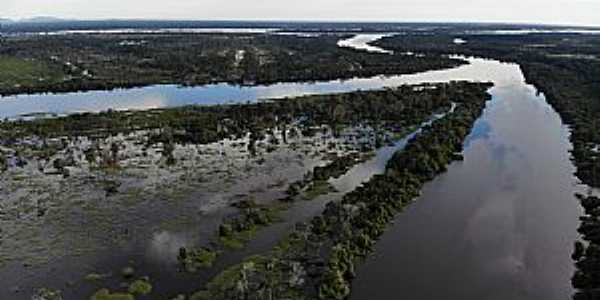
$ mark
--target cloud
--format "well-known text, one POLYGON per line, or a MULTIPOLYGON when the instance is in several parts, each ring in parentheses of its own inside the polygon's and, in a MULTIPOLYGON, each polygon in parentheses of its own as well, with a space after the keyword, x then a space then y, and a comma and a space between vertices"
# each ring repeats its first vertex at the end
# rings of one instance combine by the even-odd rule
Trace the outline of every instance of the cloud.
POLYGON ((228 0, 181 0, 175 1, 141 0, 108 0, 100 1, 78 0, 1 0, 3 8, 0 17, 12 17, 21 18, 41 15, 83 19, 122 18, 185 19, 237 19, 298 20, 417 21, 496 21, 600 25, 600 20, 597 13, 600 9, 600 2, 589 0, 481 0, 477 1, 471 0, 341 0, 260 0, 250 1, 228 0))

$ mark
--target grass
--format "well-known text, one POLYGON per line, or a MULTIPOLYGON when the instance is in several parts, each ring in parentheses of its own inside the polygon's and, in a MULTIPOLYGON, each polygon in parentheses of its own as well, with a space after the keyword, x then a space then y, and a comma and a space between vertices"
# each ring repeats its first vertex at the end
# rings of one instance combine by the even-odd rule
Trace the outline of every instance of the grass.
POLYGON ((84 277, 85 280, 91 282, 95 282, 104 280, 110 277, 112 275, 108 274, 90 273, 84 277))
POLYGON ((90 299, 91 300, 135 300, 135 298, 133 295, 125 293, 112 293, 107 289, 101 289, 93 295, 90 299))
POLYGON ((128 290, 130 294, 137 295, 146 295, 152 292, 152 285, 148 282, 144 280, 137 280, 132 283, 129 286, 128 290))
POLYGON ((193 249, 188 249, 182 248, 179 255, 178 259, 184 266, 187 271, 192 273, 197 271, 200 268, 207 268, 212 267, 213 263, 218 258, 219 252, 212 250, 203 248, 193 249))
POLYGON ((223 236, 219 237, 219 241, 224 248, 232 250, 239 250, 244 248, 246 244, 256 236, 258 230, 257 226, 252 226, 249 229, 241 231, 234 232, 228 236, 223 236))
POLYGON ((316 181, 311 184, 304 192, 302 196, 303 200, 313 200, 318 197, 322 195, 328 194, 334 192, 336 192, 336 189, 327 181, 322 180, 324 181, 316 181))
POLYGON ((391 139, 395 142, 396 142, 404 138, 409 134, 417 130, 418 128, 418 126, 410 126, 403 128, 397 132, 393 132, 391 139))
MULTIPOLYGON (((239 250, 244 248, 248 242, 252 240, 256 235, 258 231, 275 223, 281 221, 281 213, 290 208, 290 204, 286 203, 276 203, 269 205, 260 207, 258 211, 262 217, 264 223, 248 223, 246 229, 242 230, 233 230, 225 235, 219 234, 219 243, 226 249, 235 250, 239 250)), ((246 217, 241 216, 242 219, 246 217)))
POLYGON ((48 64, 34 60, 28 60, 4 56, 0 56, 0 83, 0 88, 5 87, 12 87, 16 85, 27 86, 33 86, 41 83, 56 82, 62 80, 65 74, 59 68, 50 66, 48 64))

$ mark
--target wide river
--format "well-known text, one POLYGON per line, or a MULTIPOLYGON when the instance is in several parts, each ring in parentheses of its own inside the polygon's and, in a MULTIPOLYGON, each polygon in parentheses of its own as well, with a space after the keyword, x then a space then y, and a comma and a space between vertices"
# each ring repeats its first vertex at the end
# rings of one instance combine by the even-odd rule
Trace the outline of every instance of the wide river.
POLYGON ((465 161, 452 164, 447 172, 425 186, 421 197, 395 220, 394 224, 376 245, 374 255, 358 268, 351 299, 471 299, 475 300, 538 299, 570 299, 573 292, 570 281, 574 268, 571 255, 581 209, 572 193, 581 188, 573 174, 575 168, 570 160, 569 130, 563 124, 559 116, 533 86, 526 84, 518 65, 470 58, 471 65, 453 70, 454 79, 491 80, 495 85, 490 91, 493 97, 466 142, 464 153, 465 161))
MULTIPOLYGON (((374 89, 405 84, 459 80, 492 81, 495 85, 490 91, 493 97, 465 143, 464 161, 452 164, 447 172, 425 186, 422 196, 398 217, 376 246, 375 254, 357 269, 358 276, 353 285, 352 299, 499 299, 569 299, 573 291, 569 280, 575 270, 571 258, 572 244, 578 237, 576 230, 581 210, 572 193, 581 187, 572 174, 575 169, 570 160, 569 132, 558 115, 533 86, 527 85, 518 65, 477 58, 466 58, 471 64, 447 70, 432 71, 411 75, 351 79, 311 83, 282 83, 268 86, 242 87, 223 84, 184 88, 171 85, 160 85, 134 89, 50 95, 25 95, 0 98, 0 118, 10 118, 33 113, 67 113, 113 109, 143 109, 178 106, 190 104, 210 104, 255 101, 262 99, 374 89)), ((342 46, 384 53, 386 50, 367 45, 382 35, 360 35, 354 38, 340 42, 342 46)))

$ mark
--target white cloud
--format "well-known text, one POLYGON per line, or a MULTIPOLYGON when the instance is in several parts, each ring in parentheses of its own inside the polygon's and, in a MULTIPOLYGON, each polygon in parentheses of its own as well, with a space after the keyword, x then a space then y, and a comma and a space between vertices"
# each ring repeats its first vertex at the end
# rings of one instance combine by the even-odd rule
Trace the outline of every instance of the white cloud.
POLYGON ((442 0, 267 0, 242 1, 238 0, 183 0, 169 1, 147 0, 106 0, 100 1, 80 0, 0 0, 0 17, 22 18, 42 15, 84 19, 119 18, 190 19, 254 19, 283 20, 358 20, 373 21, 377 20, 388 21, 494 21, 600 25, 600 1, 586 0, 507 0, 502 1, 492 0, 458 0, 454 1, 442 0))

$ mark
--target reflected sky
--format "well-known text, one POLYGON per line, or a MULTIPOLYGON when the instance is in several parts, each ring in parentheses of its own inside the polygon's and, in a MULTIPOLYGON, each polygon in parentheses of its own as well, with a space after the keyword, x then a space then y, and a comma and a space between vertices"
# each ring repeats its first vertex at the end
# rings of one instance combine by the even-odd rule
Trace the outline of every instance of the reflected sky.
POLYGON ((574 168, 569 159, 568 133, 558 116, 546 102, 543 95, 537 96, 534 88, 525 84, 518 69, 506 68, 503 72, 514 72, 491 77, 497 84, 491 91, 493 97, 468 139, 464 153, 465 161, 453 164, 448 172, 426 186, 421 198, 402 213, 376 246, 375 255, 357 270, 358 276, 354 283, 352 299, 391 299, 398 295, 408 299, 569 299, 572 293, 570 278, 574 272, 573 263, 570 257, 573 243, 577 237, 578 217, 581 213, 579 205, 573 196, 576 180, 572 175, 574 168))
MULTIPOLYGON (((493 97, 467 141, 464 153, 465 160, 452 165, 447 172, 425 187, 422 197, 397 218, 395 223, 377 244, 374 256, 358 269, 358 277, 353 286, 353 299, 395 299, 400 296, 407 299, 568 299, 572 292, 569 280, 574 270, 570 256, 573 242, 577 236, 576 230, 580 208, 572 194, 576 182, 572 175, 574 168, 569 159, 568 133, 557 115, 533 87, 526 85, 518 65, 469 57, 470 64, 449 70, 433 71, 410 75, 309 83, 285 83, 268 86, 242 87, 220 84, 190 88, 165 85, 123 90, 50 95, 8 97, 0 100, 0 118, 36 112, 53 112, 57 113, 114 109, 141 109, 178 106, 189 104, 213 104, 252 101, 268 98, 373 89, 396 85, 455 80, 493 81, 495 85, 490 91, 493 97)), ((152 240, 148 256, 160 258, 173 252, 187 238, 176 233, 158 232, 152 240)), ((380 37, 373 35, 353 40, 363 44, 380 37)), ((382 161, 373 160, 371 165, 365 163, 364 168, 384 166, 382 161)), ((362 171, 357 167, 357 177, 362 171)))
MULTIPOLYGON (((267 99, 331 93, 340 93, 353 91, 378 89, 406 84, 414 84, 428 82, 447 82, 451 80, 468 80, 487 81, 494 77, 497 85, 511 84, 522 77, 517 66, 484 59, 468 58, 470 64, 451 69, 432 71, 415 74, 385 77, 381 76, 317 82, 313 83, 282 83, 258 86, 236 86, 223 83, 194 87, 180 87, 176 85, 158 85, 146 87, 108 91, 93 91, 76 93, 25 95, 12 96, 0 98, 0 119, 11 118, 25 115, 41 113, 66 114, 80 112, 96 112, 109 110, 138 110, 156 108, 174 107, 194 104, 203 105, 249 102, 267 99)), ((353 45, 364 49, 367 43, 381 38, 381 34, 366 34, 345 41, 345 45, 353 45)))
POLYGON ((369 42, 380 39, 391 35, 389 34, 375 34, 371 35, 358 35, 352 38, 338 42, 338 46, 341 47, 356 49, 361 50, 365 50, 370 52, 387 54, 391 54, 394 52, 387 50, 383 49, 379 47, 370 45, 369 42))

